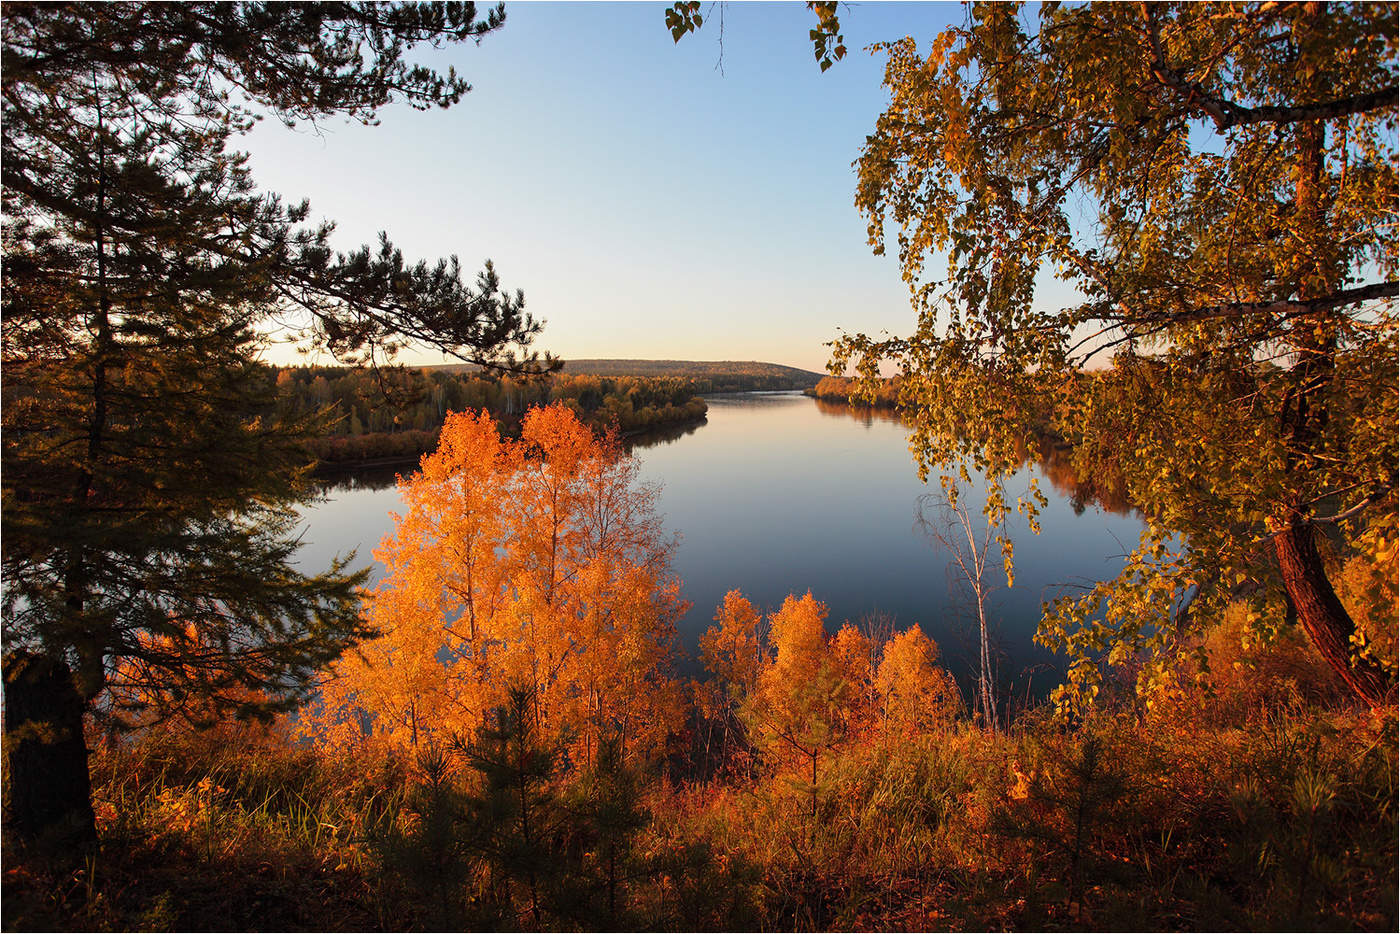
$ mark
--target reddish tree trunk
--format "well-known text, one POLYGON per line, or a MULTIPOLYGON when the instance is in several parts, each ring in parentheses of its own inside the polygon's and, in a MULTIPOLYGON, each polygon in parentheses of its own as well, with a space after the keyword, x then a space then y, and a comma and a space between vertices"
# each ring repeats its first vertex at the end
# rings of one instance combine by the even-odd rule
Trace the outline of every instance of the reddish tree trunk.
POLYGON ((1278 533, 1275 539, 1275 549, 1284 583, 1298 618, 1314 647, 1357 697, 1375 707, 1387 701, 1391 687, 1384 669, 1365 659, 1353 658, 1350 641, 1355 625, 1330 584, 1313 538, 1314 529, 1307 525, 1296 525, 1278 533))
MULTIPOLYGON (((1314 647, 1357 697, 1373 706, 1381 705, 1391 693, 1387 674, 1371 661, 1353 657, 1350 641, 1357 628, 1329 582, 1300 496, 1280 516, 1281 529, 1274 537, 1276 555, 1289 600, 1314 647)), ((1285 397, 1282 424, 1288 444, 1287 471, 1298 477, 1300 491, 1310 489, 1308 473, 1316 468, 1314 450, 1328 423, 1327 391, 1334 377, 1338 324, 1329 312, 1295 322, 1290 342, 1295 358, 1291 373, 1292 383, 1285 397)), ((1303 252, 1298 296, 1305 300, 1326 295, 1338 286, 1341 273, 1328 237, 1324 182, 1326 129, 1321 119, 1297 125, 1298 165, 1295 191, 1298 243, 1303 252)), ((1295 28, 1306 30, 1316 28, 1323 4, 1307 3, 1295 28)), ((1316 72, 1299 74, 1301 80, 1318 86, 1327 79, 1316 72)))

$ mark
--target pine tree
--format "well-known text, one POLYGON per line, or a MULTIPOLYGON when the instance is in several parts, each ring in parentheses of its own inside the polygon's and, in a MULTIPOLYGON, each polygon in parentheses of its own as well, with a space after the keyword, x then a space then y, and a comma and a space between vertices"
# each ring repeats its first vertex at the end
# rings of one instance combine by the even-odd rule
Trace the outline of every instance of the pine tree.
POLYGON ((513 886, 523 887, 530 918, 529 927, 540 928, 547 887, 559 865, 551 843, 560 814, 552 783, 558 767, 557 750, 541 741, 532 691, 527 685, 510 688, 505 704, 497 708, 489 721, 479 729, 469 752, 469 765, 482 777, 478 791, 467 798, 467 809, 477 833, 474 842, 488 869, 488 902, 501 910, 510 910, 514 903, 513 886))
POLYGON ((642 776, 626 762, 624 745, 619 734, 603 739, 593 765, 582 774, 571 790, 567 803, 576 847, 585 848, 575 881, 576 891, 571 913, 582 923, 596 925, 601 917, 602 927, 612 930, 624 929, 626 925, 618 923, 626 917, 626 883, 640 868, 634 848, 635 837, 651 820, 641 801, 642 776), (595 905, 590 895, 600 896, 601 905, 595 905))
POLYGON ((467 820, 467 798, 459 786, 448 751, 434 742, 419 748, 414 758, 417 776, 404 797, 410 821, 394 823, 374 841, 384 871, 412 894, 414 903, 423 910, 426 930, 462 930, 467 919, 465 915, 464 888, 473 868, 465 827, 467 820))
POLYGON ((468 88, 459 77, 408 64, 403 55, 415 43, 477 39, 503 22, 499 7, 480 21, 471 3, 414 5, 8 4, 4 15, 3 138, 4 276, 3 317, 3 553, 6 702, 33 710, 12 671, 44 672, 53 717, 6 725, 6 825, 25 839, 70 816, 78 837, 92 837, 88 801, 34 802, 42 788, 11 789, 15 781, 76 768, 71 758, 20 765, 14 756, 46 757, 56 744, 12 744, 9 738, 45 732, 76 736, 81 725, 58 710, 103 710, 103 692, 114 669, 172 714, 197 697, 199 710, 262 714, 296 703, 314 673, 365 633, 354 595, 361 578, 341 562, 323 575, 305 575, 291 567, 293 507, 306 493, 300 440, 314 426, 277 418, 273 376, 256 362, 266 328, 294 313, 323 347, 349 361, 381 361, 414 339, 492 367, 531 370, 550 365, 532 354, 516 359, 539 331, 519 296, 503 293, 489 263, 474 286, 463 283, 456 260, 409 266, 387 240, 344 256, 328 248, 331 226, 302 227, 310 208, 258 193, 234 142, 262 107, 289 123, 341 115, 370 122, 379 107, 397 98, 421 108, 452 105, 468 88))

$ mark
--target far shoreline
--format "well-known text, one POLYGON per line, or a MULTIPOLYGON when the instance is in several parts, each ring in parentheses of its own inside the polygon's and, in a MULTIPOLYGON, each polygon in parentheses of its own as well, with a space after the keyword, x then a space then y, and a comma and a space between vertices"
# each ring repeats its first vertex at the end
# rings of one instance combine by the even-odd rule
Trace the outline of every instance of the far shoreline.
MULTIPOLYGON (((311 469, 312 478, 319 481, 333 481, 348 478, 357 474, 397 467, 417 467, 423 456, 430 451, 362 459, 328 461, 319 459, 311 469)), ((619 433, 618 437, 629 448, 640 439, 645 439, 653 435, 658 441, 673 433, 697 429, 707 423, 707 415, 703 413, 697 417, 656 424, 619 433)))

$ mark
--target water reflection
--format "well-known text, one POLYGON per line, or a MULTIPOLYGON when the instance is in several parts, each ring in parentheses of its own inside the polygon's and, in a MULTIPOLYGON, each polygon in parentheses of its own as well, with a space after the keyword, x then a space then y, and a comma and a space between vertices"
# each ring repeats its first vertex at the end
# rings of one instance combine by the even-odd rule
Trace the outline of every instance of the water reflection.
POLYGON ((827 417, 853 419, 867 426, 877 421, 903 425, 903 420, 896 410, 885 407, 875 407, 818 398, 813 399, 818 412, 827 417))
POLYGON ((318 470, 315 482, 320 493, 349 492, 362 490, 377 491, 395 487, 400 474, 406 475, 417 471, 418 461, 414 459, 398 464, 325 468, 318 470))
MULTIPOLYGON (((1059 495, 1069 502, 1076 515, 1081 515, 1091 506, 1125 517, 1135 511, 1127 496, 1122 476, 1113 464, 1096 465, 1088 478, 1081 477, 1074 466, 1072 448, 1056 439, 1046 436, 1040 438, 1034 450, 1025 449, 1022 455, 1022 467, 1035 466, 1059 495)), ((852 419, 867 427, 878 421, 904 426, 904 419, 897 411, 888 407, 875 407, 814 398, 816 410, 826 417, 852 419)))
POLYGON ((1055 491, 1067 500, 1076 514, 1081 514, 1091 506, 1123 516, 1137 513, 1127 497, 1124 479, 1113 465, 1098 465, 1088 479, 1080 477, 1073 463, 1071 449, 1050 439, 1041 439, 1035 460, 1040 472, 1049 480, 1055 491))
POLYGON ((654 428, 622 439, 624 448, 629 452, 670 444, 693 434, 707 423, 703 416, 701 419, 681 425, 654 428))
MULTIPOLYGON (((319 467, 314 481, 317 493, 321 495, 359 491, 380 491, 396 487, 399 475, 408 475, 418 470, 418 460, 414 458, 388 464, 319 467)), ((671 444, 694 433, 705 425, 705 418, 681 425, 660 427, 622 438, 623 448, 630 452, 671 444)))

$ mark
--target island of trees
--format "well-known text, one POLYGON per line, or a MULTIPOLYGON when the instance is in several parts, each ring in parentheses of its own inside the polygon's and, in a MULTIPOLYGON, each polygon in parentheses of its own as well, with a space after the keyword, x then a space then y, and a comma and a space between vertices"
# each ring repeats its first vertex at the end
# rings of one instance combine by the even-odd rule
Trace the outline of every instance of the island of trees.
MULTIPOLYGON (((927 633, 829 619, 818 593, 794 594, 774 609, 728 593, 698 647, 705 678, 680 677, 674 622, 684 606, 668 539, 606 408, 687 404, 693 385, 583 374, 549 384, 558 362, 533 348, 541 327, 489 262, 469 278, 456 259, 409 261, 388 240, 339 254, 307 207, 258 192, 234 143, 260 113, 289 123, 374 116, 393 100, 424 109, 457 104, 468 84, 409 59, 420 46, 482 41, 504 24, 504 10, 447 4, 8 4, 4 10, 3 604, 5 929, 313 929, 1352 928, 1397 927, 1396 106, 1397 8, 1370 4, 976 6, 923 53, 913 38, 883 46, 890 100, 861 152, 856 200, 878 251, 892 232, 918 317, 911 336, 838 339, 833 369, 855 368, 846 396, 893 394, 919 469, 956 505, 963 464, 994 481, 981 513, 992 532, 1018 507, 1034 525, 1038 497, 1010 504, 999 483, 1048 432, 1067 472, 1088 480, 1104 463, 1148 527, 1118 577, 1046 607, 1037 639, 1067 654, 1069 675, 1048 701, 1006 714, 985 680, 966 698, 927 633), (442 422, 432 450, 399 482, 406 509, 378 553, 386 572, 377 583, 342 563, 310 575, 293 563, 295 508, 309 496, 307 440, 328 427, 380 429, 389 409, 365 402, 364 373, 381 376, 378 391, 442 422), (266 329, 289 319, 346 369, 344 396, 323 399, 311 370, 270 375, 259 359, 266 329), (409 341, 452 354, 496 379, 384 368, 409 341), (1050 311, 1035 303, 1035 278, 1047 269, 1073 281, 1083 301, 1050 311)), ((813 47, 824 70, 845 55, 837 4, 814 3, 813 47)), ((664 11, 677 41, 703 26, 698 1, 664 11)))

